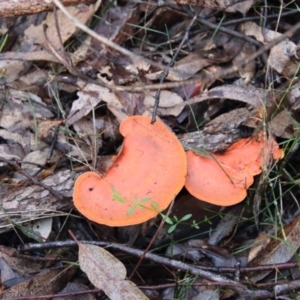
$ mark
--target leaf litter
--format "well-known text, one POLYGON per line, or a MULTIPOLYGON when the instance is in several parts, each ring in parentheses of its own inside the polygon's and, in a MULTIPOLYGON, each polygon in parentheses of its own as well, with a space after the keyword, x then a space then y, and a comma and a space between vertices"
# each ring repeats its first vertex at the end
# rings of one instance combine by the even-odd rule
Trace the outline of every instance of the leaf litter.
MULTIPOLYGON (((0 147, 1 209, 0 218, 1 252, 6 253, 1 259, 2 298, 59 293, 65 286, 57 284, 56 277, 66 266, 64 260, 73 264, 79 258, 82 271, 87 273, 89 280, 74 288, 66 286, 65 293, 88 293, 89 282, 98 290, 92 291, 97 299, 103 292, 112 299, 207 299, 219 299, 229 297, 233 299, 270 298, 281 294, 287 299, 297 299, 299 289, 298 275, 292 268, 297 268, 299 197, 298 123, 299 119, 299 36, 298 9, 295 3, 266 7, 257 1, 211 1, 183 0, 138 2, 134 1, 103 1, 67 7, 68 12, 99 35, 101 39, 79 30, 76 24, 60 9, 21 17, 1 19, 1 46, 0 61, 1 75, 0 147), (75 179, 85 171, 96 171, 104 176, 112 166, 117 167, 123 150, 119 124, 130 116, 151 116, 155 110, 158 122, 164 122, 176 135, 183 145, 196 153, 221 157, 231 145, 242 139, 249 139, 245 147, 261 134, 270 142, 274 137, 286 153, 281 162, 268 160, 269 155, 260 158, 262 175, 256 177, 252 186, 247 181, 242 188, 248 193, 246 199, 236 206, 225 208, 223 202, 218 206, 197 200, 184 189, 173 194, 174 206, 170 212, 163 211, 155 218, 138 225, 113 228, 91 222, 73 209, 72 196, 75 179), (68 230, 72 231, 78 239, 122 243, 144 250, 167 256, 170 261, 169 270, 157 262, 149 266, 145 260, 138 263, 133 250, 125 265, 118 260, 123 258, 122 253, 115 251, 111 254, 101 248, 81 244, 79 253, 63 247, 69 236, 68 230), (204 268, 212 279, 220 272, 228 293, 221 289, 221 280, 204 280, 193 273, 180 272, 173 258, 204 268), (22 243, 46 243, 56 241, 56 249, 48 252, 43 249, 26 256, 16 250, 22 243), (40 263, 23 269, 30 259, 40 263), (161 88, 157 111, 156 106, 159 83, 161 88), (42 288, 53 279, 49 289, 42 288), (54 265, 62 268, 52 272, 54 265), (134 269, 135 265, 140 265, 137 274, 134 269), (274 279, 274 284, 264 285, 274 279)), ((158 170, 157 181, 168 170, 174 171, 174 167, 158 160, 152 164, 158 170)), ((73 270, 66 280, 75 285, 85 277, 82 272, 75 275, 73 270)), ((216 186, 209 196, 225 193, 220 179, 216 186)), ((149 193, 146 186, 145 195, 135 199, 137 207, 141 208, 149 193)), ((125 185, 129 184, 134 169, 126 171, 125 185)), ((223 172, 223 177, 230 182, 231 172, 223 172)), ((207 170, 199 168, 199 172, 207 179, 207 170)), ((123 201, 122 194, 117 191, 119 199, 123 201)))

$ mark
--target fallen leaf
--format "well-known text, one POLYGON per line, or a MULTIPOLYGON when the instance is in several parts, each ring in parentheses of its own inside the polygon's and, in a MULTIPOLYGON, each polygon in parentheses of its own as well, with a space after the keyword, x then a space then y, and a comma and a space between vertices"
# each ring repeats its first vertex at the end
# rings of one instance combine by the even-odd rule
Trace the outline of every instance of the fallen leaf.
POLYGON ((220 0, 176 0, 177 3, 188 5, 192 5, 204 7, 208 7, 217 10, 224 10, 227 12, 239 12, 245 15, 252 5, 258 1, 256 0, 252 0, 240 1, 232 0, 228 1, 220 0))
POLYGON ((17 284, 1 293, 1 299, 9 299, 17 297, 32 296, 32 295, 39 296, 50 294, 54 294, 60 291, 75 273, 76 269, 75 267, 68 267, 67 269, 64 267, 60 267, 58 268, 50 269, 22 282, 17 284))
MULTIPOLYGON (((255 258, 251 260, 247 267, 255 267, 263 265, 270 265, 288 262, 294 255, 300 246, 300 241, 299 237, 300 233, 300 216, 298 216, 289 224, 284 226, 283 228, 278 231, 277 236, 273 237, 273 239, 271 235, 271 240, 268 244, 263 250, 259 252, 255 258), (284 237, 282 233, 282 232, 284 232, 284 237)), ((247 277, 253 282, 256 282, 262 279, 272 271, 263 271, 261 272, 256 272, 247 277)))
POLYGON ((125 279, 126 275, 126 268, 119 260, 107 251, 100 247, 92 245, 79 244, 79 261, 80 267, 87 275, 92 284, 98 288, 102 289, 111 300, 117 300, 121 299, 128 300, 144 300, 148 299, 136 286, 135 284, 130 281, 125 279))

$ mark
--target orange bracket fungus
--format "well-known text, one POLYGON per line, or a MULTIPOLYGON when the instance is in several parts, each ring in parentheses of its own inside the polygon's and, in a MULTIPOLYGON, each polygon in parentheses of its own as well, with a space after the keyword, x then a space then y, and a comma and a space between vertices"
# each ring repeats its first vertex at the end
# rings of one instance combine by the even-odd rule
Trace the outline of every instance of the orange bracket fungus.
POLYGON ((151 118, 142 116, 132 116, 124 120, 120 126, 120 132, 124 137, 123 146, 121 152, 116 158, 104 177, 94 172, 88 172, 79 176, 75 183, 73 198, 75 206, 84 216, 96 222, 110 226, 124 226, 138 224, 153 218, 161 211, 167 208, 170 203, 183 187, 187 171, 187 164, 185 151, 176 136, 160 121, 151 124, 151 118))
POLYGON ((188 173, 186 179, 185 186, 192 195, 199 199, 216 205, 227 206, 236 204, 242 201, 246 196, 247 190, 253 183, 253 176, 258 175, 261 171, 263 163, 268 161, 272 155, 275 160, 283 157, 283 151, 279 149, 278 145, 274 139, 270 137, 268 141, 265 141, 262 134, 257 139, 253 138, 249 139, 242 139, 234 144, 221 154, 212 154, 207 157, 203 156, 199 156, 189 150, 187 154, 188 173))

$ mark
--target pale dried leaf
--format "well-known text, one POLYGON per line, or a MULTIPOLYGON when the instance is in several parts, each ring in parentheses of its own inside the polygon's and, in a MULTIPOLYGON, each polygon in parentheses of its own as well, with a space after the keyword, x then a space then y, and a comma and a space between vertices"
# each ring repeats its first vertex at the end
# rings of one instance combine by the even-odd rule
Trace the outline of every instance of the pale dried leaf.
MULTIPOLYGON (((137 101, 133 94, 128 93, 124 94, 115 94, 108 89, 94 84, 87 84, 82 90, 78 92, 78 99, 73 102, 72 107, 67 122, 68 125, 72 125, 77 121, 88 114, 102 101, 106 102, 108 108, 116 117, 119 122, 120 122, 132 114, 132 105, 134 108, 135 104, 131 102, 137 101), (126 96, 133 99, 130 99, 133 101, 127 101, 126 96)), ((158 109, 159 115, 174 115, 176 116, 182 111, 183 107, 175 107, 178 105, 183 103, 183 99, 176 94, 168 91, 162 91, 161 93, 160 104, 158 109)), ((154 102, 153 94, 147 94, 143 104, 145 113, 151 114, 154 102)))
MULTIPOLYGON (((27 154, 24 158, 21 165, 22 169, 31 170, 37 170, 41 169, 37 166, 37 164, 43 166, 47 163, 48 159, 48 156, 50 152, 51 151, 49 147, 47 148, 42 149, 44 150, 39 150, 33 151, 27 154)), ((54 149, 53 153, 49 162, 53 163, 59 160, 60 155, 58 151, 54 149)))
POLYGON ((265 44, 281 36, 283 34, 264 28, 263 28, 255 23, 250 21, 242 24, 241 25, 240 29, 244 34, 248 36, 252 36, 257 40, 263 44, 265 44))
POLYGON ((0 267, 1 277, 1 281, 4 285, 9 286, 8 280, 13 280, 17 278, 22 277, 17 272, 13 270, 11 266, 2 258, 0 258, 0 267))
POLYGON ((200 95, 193 98, 192 101, 195 103, 206 101, 212 99, 228 99, 240 101, 253 106, 257 108, 261 107, 270 106, 272 103, 272 98, 268 95, 268 91, 264 89, 258 88, 251 86, 239 86, 226 85, 214 88, 206 92, 201 93, 200 95))
POLYGON ((209 289, 206 287, 201 287, 199 290, 198 295, 195 296, 190 299, 191 300, 219 300, 220 298, 220 293, 219 289, 209 289))
POLYGON ((53 128, 57 128, 58 126, 62 124, 63 121, 59 120, 40 120, 38 123, 38 138, 41 139, 48 137, 49 133, 49 130, 53 128))
POLYGON ((115 257, 107 251, 102 248, 97 246, 80 244, 79 247, 79 261, 81 269, 85 272, 93 285, 103 290, 111 300, 136 300, 148 299, 136 286, 135 284, 128 280, 125 280, 126 274, 126 269, 122 263, 115 257))
POLYGON ((9 144, 4 144, 0 145, 0 157, 1 157, 7 160, 22 160, 25 154, 23 149, 19 144, 15 143, 11 143, 9 144))
POLYGON ((45 242, 49 236, 51 232, 52 228, 52 224, 53 218, 51 217, 52 218, 47 218, 35 221, 27 225, 27 226, 25 227, 35 234, 34 235, 35 239, 39 241, 40 242, 45 242))
POLYGON ((32 296, 33 295, 38 296, 50 294, 55 294, 68 282, 75 272, 77 268, 69 268, 61 267, 59 268, 51 269, 38 275, 33 278, 24 281, 4 291, 3 291, 1 295, 2 299, 8 299, 16 297, 32 296))
MULTIPOLYGON (((300 216, 298 216, 289 224, 284 227, 285 237, 282 236, 281 230, 279 230, 277 238, 272 238, 267 247, 264 248, 250 263, 247 267, 255 267, 263 265, 270 265, 288 262, 294 255, 300 246, 300 237, 299 239, 300 231, 300 216)), ((257 272, 248 277, 252 282, 256 282, 262 279, 271 272, 269 271, 265 271, 261 272, 257 272)))
POLYGON ((295 84, 295 86, 294 86, 290 89, 289 93, 287 93, 288 102, 291 108, 291 111, 294 112, 300 109, 300 93, 299 84, 295 84))
MULTIPOLYGON (((269 66, 275 70, 280 74, 286 77, 293 77, 298 69, 298 63, 293 59, 296 51, 296 44, 288 40, 284 40, 276 45, 271 49, 268 61, 269 66)), ((259 41, 264 44, 265 44, 283 35, 282 34, 259 26, 255 23, 251 22, 246 22, 241 25, 241 30, 244 34, 255 37, 259 41)))
MULTIPOLYGON (((36 26, 33 24, 25 30, 24 42, 31 46, 31 51, 32 51, 44 44, 46 40, 44 33, 44 25, 47 25, 47 29, 46 31, 47 35, 50 39, 52 46, 57 49, 61 48, 61 44, 55 23, 55 17, 54 13, 50 12, 45 20, 40 24, 36 26)), ((65 14, 58 9, 57 14, 58 28, 59 26, 60 34, 63 43, 77 31, 77 27, 70 19, 66 18, 65 14)), ((94 5, 79 5, 77 6, 67 7, 68 12, 84 24, 91 18, 94 13, 94 5)))
MULTIPOLYGON (((242 78, 244 82, 242 83, 247 84, 249 84, 255 73, 256 69, 256 62, 257 61, 253 60, 248 63, 244 65, 243 63, 242 67, 239 63, 238 67, 239 71, 239 74, 242 78)), ((237 61, 243 61, 253 54, 256 50, 256 46, 249 44, 251 43, 245 43, 242 49, 238 54, 232 61, 233 65, 235 65, 237 61)))
POLYGON ((29 73, 27 73, 19 78, 19 80, 25 87, 37 85, 42 81, 46 81, 48 75, 46 71, 39 68, 29 73))
MULTIPOLYGON (((203 68, 211 64, 212 60, 211 59, 207 59, 202 57, 198 54, 193 53, 183 58, 176 63, 175 66, 170 69, 168 75, 166 79, 173 81, 177 81, 186 80, 190 78, 203 68)), ((161 72, 162 71, 158 71, 158 72, 151 73, 146 75, 146 78, 153 80, 155 80, 161 72)))
MULTIPOLYGON (((85 285, 78 282, 69 282, 64 289, 59 292, 58 295, 61 294, 72 294, 72 293, 84 291, 89 290, 89 288, 85 285)), ((72 297, 74 300, 97 300, 96 295, 91 293, 87 294, 84 294, 84 296, 77 295, 79 296, 72 297)), ((70 300, 69 296, 63 296, 61 297, 55 298, 55 300, 70 300)))
POLYGON ((70 125, 74 124, 78 120, 90 113, 102 100, 112 105, 118 107, 121 111, 122 106, 115 94, 108 89, 104 87, 98 86, 94 84, 87 84, 82 90, 78 92, 78 99, 73 102, 71 110, 68 117, 67 124, 70 125))
POLYGON ((244 0, 246 1, 231 0, 227 1, 223 0, 176 0, 176 2, 182 4, 199 6, 203 7, 207 7, 218 10, 224 10, 231 13, 235 12, 239 12, 245 15, 252 5, 258 1, 256 0, 244 0))
POLYGON ((285 77, 290 78, 290 79, 297 74, 297 71, 299 71, 299 66, 298 61, 295 60, 295 55, 297 47, 297 45, 291 41, 287 40, 276 45, 271 49, 270 54, 268 59, 268 63, 270 66, 272 68, 285 77))
POLYGON ((227 1, 223 1, 227 4, 226 12, 232 13, 239 12, 245 16, 245 15, 248 11, 258 0, 247 0, 245 1, 231 1, 235 3, 236 4, 230 5, 229 4, 228 6, 227 1))
POLYGON ((218 125, 223 126, 220 124, 236 124, 236 126, 240 125, 241 124, 246 125, 250 127, 254 127, 255 125, 252 118, 255 114, 257 111, 257 109, 250 109, 245 107, 243 108, 238 108, 230 111, 226 113, 222 114, 206 124, 206 126, 214 125, 218 125))
POLYGON ((19 78, 19 77, 27 71, 30 65, 30 64, 27 63, 19 60, 18 61, 14 60, 1 60, 0 63, 0 71, 1 81, 4 82, 12 82, 19 78))
MULTIPOLYGON (((158 113, 158 115, 163 116, 169 115, 178 116, 184 108, 177 107, 176 109, 176 105, 184 102, 182 98, 177 94, 166 90, 162 90, 160 94, 158 113)), ((155 93, 148 93, 150 94, 146 94, 144 101, 144 105, 152 112, 155 102, 155 93)))
MULTIPOLYGON (((9 266, 20 274, 24 277, 29 276, 35 273, 35 274, 39 272, 45 267, 43 262, 38 262, 30 261, 30 262, 25 258, 21 258, 13 256, 16 250, 13 248, 8 247, 0 246, 0 258, 4 260, 9 266), (11 255, 8 254, 11 253, 11 255)), ((1 276, 3 276, 3 274, 1 271, 1 276)))
POLYGON ((283 110, 277 114, 271 121, 269 125, 269 126, 271 133, 278 137, 285 138, 289 139, 295 137, 296 131, 295 125, 294 123, 295 121, 292 116, 291 113, 286 110, 283 110))
POLYGON ((248 262, 249 262, 256 258, 265 247, 266 249, 266 247, 271 240, 271 239, 270 235, 266 232, 261 232, 256 238, 253 242, 253 246, 251 248, 248 254, 248 262))

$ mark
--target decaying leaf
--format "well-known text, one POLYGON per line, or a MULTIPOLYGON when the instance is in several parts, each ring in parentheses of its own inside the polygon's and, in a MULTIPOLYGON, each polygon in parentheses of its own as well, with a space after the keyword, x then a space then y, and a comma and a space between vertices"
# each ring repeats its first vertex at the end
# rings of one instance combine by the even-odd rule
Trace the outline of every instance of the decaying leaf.
MULTIPOLYGON (((297 47, 296 44, 289 40, 284 40, 276 45, 271 49, 270 54, 268 58, 268 62, 269 66, 275 70, 280 74, 286 77, 291 78, 295 75, 298 68, 298 63, 295 56, 297 47)), ((265 44, 281 36, 281 33, 264 28, 259 26, 253 22, 246 22, 241 25, 241 29, 246 35, 253 36, 259 41, 264 44, 265 44)))
MULTIPOLYGON (((159 115, 164 116, 170 115, 177 116, 180 114, 183 108, 179 109, 175 107, 177 103, 178 104, 183 103, 183 99, 175 93, 169 92, 171 91, 163 90, 165 91, 161 91, 159 104, 158 113, 159 115)), ((150 113, 153 109, 155 101, 155 93, 146 94, 144 101, 144 105, 150 110, 150 113)))
POLYGON ((256 0, 249 0, 241 1, 233 0, 229 1, 219 0, 211 1, 213 0, 176 0, 177 3, 188 5, 192 5, 204 7, 207 7, 220 10, 224 10, 228 12, 240 12, 244 15, 256 1, 257 2, 256 0))
MULTIPOLYGON (((93 84, 88 84, 82 89, 84 90, 78 92, 78 99, 73 102, 72 108, 68 117, 67 124, 71 125, 88 114, 99 105, 101 101, 106 102, 108 108, 117 118, 119 122, 123 121, 126 117, 133 115, 136 109, 143 113, 148 111, 148 114, 152 112, 154 100, 153 94, 138 95, 138 97, 131 93, 115 93, 104 87, 93 84)), ((162 91, 161 96, 161 101, 157 112, 161 115, 173 115, 177 116, 182 111, 183 107, 178 106, 183 103, 182 98, 176 94, 168 91, 162 91)))
MULTIPOLYGON (((282 231, 280 229, 276 237, 271 237, 271 240, 267 246, 260 252, 257 255, 249 264, 248 267, 251 267, 263 265, 271 265, 275 264, 288 262, 293 256, 296 252, 300 245, 300 241, 299 237, 300 233, 300 216, 298 216, 289 224, 283 227, 284 235, 282 235, 282 231)), ((262 279, 270 273, 270 271, 264 271, 260 272, 256 272, 249 277, 251 281, 256 282, 262 279)))
POLYGON ((126 270, 124 265, 115 257, 103 248, 92 245, 79 244, 79 259, 80 267, 87 275, 93 285, 103 290, 111 300, 117 300, 121 299, 128 300, 144 300, 148 299, 136 286, 135 284, 130 281, 125 279, 126 275, 126 270))
POLYGON ((211 261, 214 267, 234 267, 237 261, 226 249, 219 247, 211 245, 202 240, 192 239, 182 244, 175 244, 170 246, 166 251, 166 255, 173 257, 173 256, 178 257, 182 256, 193 261, 198 261, 201 259, 205 258, 211 261))
POLYGON ((30 279, 28 279, 4 291, 0 295, 2 299, 8 299, 16 297, 21 297, 34 295, 39 296, 50 294, 54 294, 60 291, 67 283, 76 271, 76 267, 67 267, 69 268, 62 267, 58 267, 60 268, 50 269, 37 275, 30 279))
MULTIPOLYGON (((24 45, 30 45, 31 49, 26 51, 34 50, 45 43, 44 26, 45 24, 47 27, 47 34, 51 39, 51 43, 54 48, 57 49, 61 48, 61 42, 63 43, 71 36, 76 32, 77 26, 69 19, 65 17, 64 13, 59 10, 57 12, 57 18, 53 12, 48 13, 46 19, 42 23, 37 26, 33 24, 26 29, 24 39, 24 45), (57 19, 60 34, 57 33, 57 28, 55 24, 57 19)), ((79 6, 75 6, 69 7, 66 9, 75 17, 81 22, 85 24, 93 15, 98 6, 90 5, 83 5, 79 6)))
MULTIPOLYGON (((68 282, 68 283, 65 288, 58 293, 59 294, 67 294, 69 295, 76 292, 82 292, 90 289, 89 288, 89 287, 79 282, 73 281, 72 282, 68 282)), ((81 297, 84 297, 84 300, 97 300, 96 296, 95 294, 87 293, 89 294, 85 294, 81 297)), ((56 300, 68 300, 69 297, 67 296, 63 296, 56 298, 56 300)), ((76 300, 76 299, 80 300, 81 295, 76 297, 72 297, 76 300)))
MULTIPOLYGON (((205 67, 212 64, 215 60, 212 58, 205 58, 201 56, 198 54, 190 54, 177 62, 175 66, 171 68, 166 79, 168 80, 177 81, 186 80, 190 78, 194 75, 200 70, 205 67)), ((158 78, 159 74, 161 74, 161 70, 157 72, 146 74, 146 78, 153 80, 157 78, 158 78)))
POLYGON ((50 234, 52 229, 52 225, 53 219, 51 216, 50 218, 40 219, 42 220, 37 220, 27 225, 26 228, 34 234, 31 236, 35 237, 33 238, 39 242, 43 242, 47 240, 50 234))

